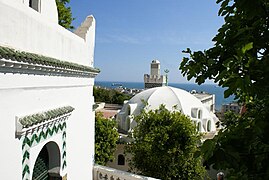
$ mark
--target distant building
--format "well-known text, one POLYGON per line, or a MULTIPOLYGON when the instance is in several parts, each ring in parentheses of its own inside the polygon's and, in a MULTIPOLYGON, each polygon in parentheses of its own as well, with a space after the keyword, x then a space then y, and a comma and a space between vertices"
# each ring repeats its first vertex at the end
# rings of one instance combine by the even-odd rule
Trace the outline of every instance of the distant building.
POLYGON ((221 108, 221 112, 223 113, 227 113, 225 112, 231 111, 237 114, 239 114, 241 109, 241 107, 237 102, 233 102, 228 104, 223 104, 221 108))
POLYGON ((191 95, 192 94, 202 102, 203 104, 207 109, 209 111, 213 113, 215 113, 215 94, 211 94, 203 92, 202 93, 198 93, 195 91, 191 91, 191 95))
POLYGON ((216 114, 219 119, 224 119, 225 113, 229 111, 233 112, 237 114, 240 114, 241 112, 241 106, 236 102, 231 102, 233 103, 224 104, 221 106, 221 110, 218 112, 216 114))
POLYGON ((154 60, 151 62, 150 71, 150 75, 148 74, 144 74, 144 85, 145 89, 164 86, 166 85, 166 77, 160 74, 160 62, 158 60, 154 60))

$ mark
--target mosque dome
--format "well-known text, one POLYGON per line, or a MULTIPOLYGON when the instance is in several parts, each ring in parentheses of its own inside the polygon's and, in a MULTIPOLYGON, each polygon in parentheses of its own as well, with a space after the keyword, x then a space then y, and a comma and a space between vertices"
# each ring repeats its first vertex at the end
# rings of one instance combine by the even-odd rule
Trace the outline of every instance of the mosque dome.
POLYGON ((147 89, 136 95, 127 102, 126 102, 121 110, 118 114, 117 118, 120 123, 120 127, 124 130, 129 131, 136 126, 136 123, 133 119, 133 117, 139 114, 143 109, 148 110, 152 110, 159 109, 160 105, 164 105, 168 110, 173 111, 179 111, 187 116, 189 116, 196 125, 197 123, 197 130, 201 132, 209 132, 216 131, 215 124, 217 120, 216 116, 212 113, 210 113, 208 109, 204 106, 200 100, 190 93, 186 91, 181 89, 168 86, 162 86, 164 87, 159 87, 147 89))

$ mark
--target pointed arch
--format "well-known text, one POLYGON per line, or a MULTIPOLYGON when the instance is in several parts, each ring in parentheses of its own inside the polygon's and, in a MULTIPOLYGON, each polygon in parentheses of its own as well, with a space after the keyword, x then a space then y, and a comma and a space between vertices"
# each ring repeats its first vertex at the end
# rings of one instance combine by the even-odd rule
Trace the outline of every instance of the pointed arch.
POLYGON ((61 159, 60 150, 58 146, 55 142, 51 141, 46 144, 43 147, 39 153, 38 157, 36 158, 35 165, 34 164, 32 179, 35 180, 44 179, 48 179, 52 178, 55 180, 61 179, 60 173, 61 159))

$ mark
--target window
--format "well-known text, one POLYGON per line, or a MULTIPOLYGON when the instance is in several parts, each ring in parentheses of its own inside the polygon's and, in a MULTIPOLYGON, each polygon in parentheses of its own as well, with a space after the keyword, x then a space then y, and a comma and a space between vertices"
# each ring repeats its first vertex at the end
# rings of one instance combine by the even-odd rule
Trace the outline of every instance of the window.
POLYGON ((201 119, 202 113, 202 111, 200 110, 198 110, 198 119, 201 119))
POLYGON ((208 120, 207 125, 207 131, 210 132, 211 130, 211 120, 208 120))
POLYGON ((199 131, 200 133, 201 129, 201 122, 198 122, 197 127, 197 131, 199 131))
POLYGON ((131 109, 130 105, 128 105, 127 112, 128 115, 131 115, 131 109))
POLYGON ((118 156, 118 165, 125 165, 125 159, 124 155, 120 154, 118 156))
POLYGON ((30 7, 38 12, 40 12, 40 0, 29 0, 29 7, 30 7))
POLYGON ((199 109, 195 108, 192 108, 191 111, 191 117, 193 118, 197 118, 197 110, 199 109))

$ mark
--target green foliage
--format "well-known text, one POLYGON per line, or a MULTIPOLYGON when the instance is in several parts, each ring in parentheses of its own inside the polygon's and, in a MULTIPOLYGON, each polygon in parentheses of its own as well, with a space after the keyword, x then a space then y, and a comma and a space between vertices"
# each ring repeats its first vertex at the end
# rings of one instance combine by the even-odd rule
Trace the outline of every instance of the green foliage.
POLYGON ((123 104, 125 100, 129 100, 130 99, 130 95, 127 95, 117 91, 113 89, 107 89, 94 87, 93 92, 94 97, 96 102, 104 102, 114 104, 123 104))
POLYGON ((269 137, 267 131, 269 127, 269 121, 267 120, 269 113, 269 56, 268 52, 269 44, 269 4, 268 0, 216 0, 221 4, 219 15, 223 16, 225 21, 224 25, 219 29, 217 35, 212 39, 215 43, 214 47, 203 51, 192 52, 189 48, 185 51, 190 57, 184 57, 180 67, 183 73, 188 79, 195 78, 198 84, 204 83, 206 79, 212 79, 221 86, 226 87, 225 97, 234 94, 243 103, 247 110, 242 116, 236 116, 232 114, 227 114, 225 120, 221 123, 224 127, 214 139, 205 141, 202 147, 202 152, 208 165, 213 165, 217 169, 227 169, 229 173, 228 177, 232 179, 269 179, 269 137))
POLYGON ((215 169, 229 169, 229 178, 234 179, 269 179, 269 164, 268 166, 269 158, 269 135, 267 131, 269 127, 269 123, 267 120, 269 113, 268 109, 269 105, 269 101, 268 100, 255 101, 255 103, 249 103, 247 106, 248 111, 243 116, 239 116, 232 113, 225 114, 225 120, 221 123, 224 127, 213 140, 206 140, 202 147, 202 152, 206 161, 204 162, 209 165, 213 164, 215 169))
POLYGON ((68 29, 73 29, 75 28, 71 25, 74 18, 72 16, 71 8, 66 6, 68 5, 67 4, 71 1, 69 0, 56 0, 56 2, 58 13, 58 21, 59 25, 60 25, 65 28, 68 29))
POLYGON ((217 2, 222 4, 218 14, 224 17, 225 21, 224 25, 218 30, 218 34, 213 39, 216 45, 208 50, 193 52, 189 49, 183 51, 191 56, 183 58, 180 68, 185 76, 186 74, 188 79, 195 78, 198 84, 204 83, 206 79, 213 79, 220 85, 228 88, 225 93, 225 98, 234 93, 239 98, 243 100, 248 100, 257 96, 261 99, 264 95, 268 95, 269 83, 269 70, 268 50, 269 42, 269 5, 268 0, 240 0, 235 1, 231 0, 218 0, 217 2))
POLYGON ((116 123, 110 119, 107 119, 103 117, 102 113, 96 113, 95 124, 95 163, 102 165, 106 165, 106 163, 114 158, 114 152, 116 148, 116 143, 118 139, 119 135, 116 128, 116 123))
POLYGON ((142 175, 163 179, 177 180, 180 179, 203 179, 205 171, 202 165, 200 156, 194 156, 198 149, 198 145, 200 141, 200 136, 196 130, 195 126, 190 119, 179 112, 169 112, 163 105, 155 111, 143 112, 135 118, 138 124, 134 129, 133 136, 135 141, 126 148, 126 152, 131 153, 132 157, 130 164, 132 168, 138 170, 142 175))

